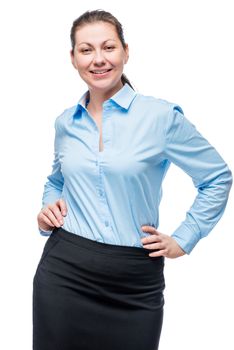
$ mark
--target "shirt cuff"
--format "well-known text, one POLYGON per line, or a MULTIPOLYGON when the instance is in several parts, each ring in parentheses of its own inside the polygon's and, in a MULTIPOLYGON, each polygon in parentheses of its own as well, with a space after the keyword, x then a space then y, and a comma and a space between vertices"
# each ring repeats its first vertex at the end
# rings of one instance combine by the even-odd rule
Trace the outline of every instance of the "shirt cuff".
POLYGON ((54 231, 52 230, 43 230, 39 227, 38 226, 39 233, 43 236, 50 236, 50 234, 54 231))
POLYGON ((198 233, 192 232, 185 224, 181 224, 173 233, 171 236, 171 237, 175 239, 178 244, 185 252, 185 253, 190 254, 193 249, 200 239, 200 234, 198 233))

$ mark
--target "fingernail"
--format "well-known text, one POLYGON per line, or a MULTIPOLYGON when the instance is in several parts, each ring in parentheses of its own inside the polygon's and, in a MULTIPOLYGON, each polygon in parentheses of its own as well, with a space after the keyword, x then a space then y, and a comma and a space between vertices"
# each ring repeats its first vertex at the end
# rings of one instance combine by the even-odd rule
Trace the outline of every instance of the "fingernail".
POLYGON ((61 223, 59 224, 63 224, 63 220, 58 221, 61 223))

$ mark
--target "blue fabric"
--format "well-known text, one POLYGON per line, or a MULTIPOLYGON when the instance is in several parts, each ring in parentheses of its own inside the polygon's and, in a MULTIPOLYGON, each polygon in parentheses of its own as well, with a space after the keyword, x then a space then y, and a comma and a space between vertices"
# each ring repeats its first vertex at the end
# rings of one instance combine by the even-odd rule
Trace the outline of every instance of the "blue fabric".
MULTIPOLYGON (((183 221, 171 234, 184 251, 189 254, 201 238, 206 237, 223 215, 232 183, 232 174, 228 166, 213 146, 199 133, 194 125, 186 118, 182 109, 179 105, 165 100, 137 93, 126 83, 117 93, 103 103, 102 132, 104 151, 99 152, 99 132, 98 127, 86 108, 86 101, 90 95, 87 90, 76 105, 67 109, 55 119, 54 161, 52 171, 45 182, 42 203, 43 207, 62 197, 66 202, 68 211, 62 227, 66 230, 93 240, 112 244, 143 247, 140 239, 151 234, 141 231, 141 225, 159 226, 159 207, 162 196, 162 182, 172 162, 185 171, 191 178, 197 190, 197 194, 183 221)), ((50 235, 50 231, 43 231, 39 228, 41 235, 50 235)))

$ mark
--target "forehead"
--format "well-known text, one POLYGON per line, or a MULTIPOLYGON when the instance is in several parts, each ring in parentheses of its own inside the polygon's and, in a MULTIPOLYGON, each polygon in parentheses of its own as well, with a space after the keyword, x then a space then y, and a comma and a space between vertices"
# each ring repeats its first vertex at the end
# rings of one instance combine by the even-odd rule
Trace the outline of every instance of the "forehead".
POLYGON ((93 43, 97 43, 102 42, 109 39, 118 40, 118 36, 115 28, 112 24, 104 22, 99 21, 94 23, 86 24, 76 30, 75 36, 76 38, 76 44, 78 45, 83 42, 93 43))

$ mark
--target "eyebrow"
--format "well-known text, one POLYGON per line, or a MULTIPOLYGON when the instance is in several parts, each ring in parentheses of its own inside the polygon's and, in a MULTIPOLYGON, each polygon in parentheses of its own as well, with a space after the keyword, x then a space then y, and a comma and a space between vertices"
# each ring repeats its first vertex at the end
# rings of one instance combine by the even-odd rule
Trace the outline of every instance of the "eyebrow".
MULTIPOLYGON (((90 46, 91 46, 93 45, 87 42, 83 42, 79 44, 78 45, 78 46, 82 44, 86 44, 90 46)), ((110 40, 117 41, 114 39, 108 39, 103 42, 104 43, 105 43, 110 40)))

